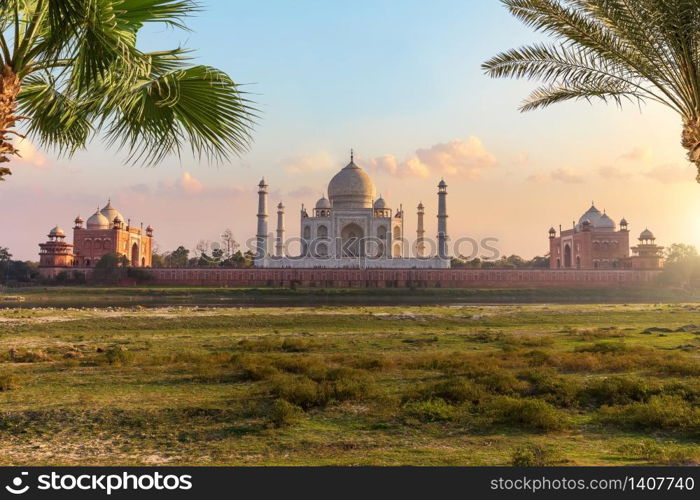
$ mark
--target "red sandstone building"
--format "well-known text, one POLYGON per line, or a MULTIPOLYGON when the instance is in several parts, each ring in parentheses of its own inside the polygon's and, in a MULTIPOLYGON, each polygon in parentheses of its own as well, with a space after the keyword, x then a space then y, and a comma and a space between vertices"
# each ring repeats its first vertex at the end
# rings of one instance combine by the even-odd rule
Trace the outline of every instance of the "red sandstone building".
POLYGON ((40 244, 40 271, 42 276, 52 278, 62 271, 72 268, 88 269, 94 266, 104 255, 114 253, 124 256, 132 267, 152 267, 152 240, 153 230, 150 225, 144 229, 142 224, 138 227, 132 226, 130 219, 125 222, 122 215, 109 202, 104 208, 98 209, 87 221, 84 228, 81 216, 76 217, 73 229, 73 244, 65 243, 65 232, 58 226, 52 229, 47 242, 40 244))
POLYGON ((593 204, 579 219, 578 223, 574 223, 572 229, 557 231, 552 227, 549 231, 550 255, 550 269, 660 269, 663 263, 662 254, 663 247, 656 246, 654 235, 647 229, 639 235, 639 244, 631 249, 638 255, 631 256, 628 223, 624 218, 620 221, 618 230, 615 223, 605 212, 600 212, 593 204))

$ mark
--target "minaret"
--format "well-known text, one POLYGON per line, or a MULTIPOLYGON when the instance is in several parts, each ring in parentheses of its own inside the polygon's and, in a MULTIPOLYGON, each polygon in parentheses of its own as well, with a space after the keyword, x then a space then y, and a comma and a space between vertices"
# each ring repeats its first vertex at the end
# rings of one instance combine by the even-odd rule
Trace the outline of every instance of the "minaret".
POLYGON ((424 207, 421 201, 417 207, 417 232, 416 249, 417 257, 421 258, 425 256, 425 251, 424 236, 425 232, 424 227, 424 207))
POLYGON ((264 258, 267 253, 267 191, 267 186, 263 177, 258 186, 259 204, 257 217, 258 219, 256 239, 256 260, 264 258))
POLYGON ((284 233, 285 232, 284 225, 284 205, 280 202, 277 208, 277 223, 275 251, 277 257, 283 257, 284 233))
POLYGON ((438 257, 444 259, 448 259, 448 248, 447 243, 448 239, 447 230, 447 212, 446 205, 447 185, 444 180, 441 180, 438 186, 438 196, 439 200, 438 207, 438 233, 437 237, 438 241, 438 257))

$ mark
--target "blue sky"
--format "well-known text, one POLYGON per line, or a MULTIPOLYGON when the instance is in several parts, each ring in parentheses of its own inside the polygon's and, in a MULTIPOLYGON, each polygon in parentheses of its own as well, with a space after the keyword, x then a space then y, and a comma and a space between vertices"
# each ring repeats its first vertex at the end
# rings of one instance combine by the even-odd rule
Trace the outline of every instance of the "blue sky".
MULTIPOLYGON (((31 149, 15 167, 13 176, 0 187, 0 209, 3 213, 1 246, 9 246, 17 258, 36 259, 37 244, 55 223, 67 228, 76 215, 88 216, 110 196, 125 216, 154 225, 160 250, 169 250, 181 244, 193 248, 199 239, 214 239, 229 226, 240 241, 253 234, 256 208, 254 186, 263 174, 272 188, 271 202, 284 201, 288 208, 288 235, 297 234, 300 203, 311 205, 323 193, 332 174, 346 163, 351 146, 391 206, 402 202, 410 215, 419 200, 426 205, 430 231, 434 232, 435 186, 443 175, 450 186, 450 231, 453 236, 498 237, 502 251, 530 257, 547 251, 546 231, 552 225, 568 225, 594 201, 617 219, 626 216, 635 232, 650 226, 664 244, 679 241, 700 244, 700 226, 693 215, 700 209, 693 170, 688 167, 679 144, 680 123, 673 114, 656 106, 620 111, 613 106, 573 103, 522 115, 516 108, 536 83, 486 78, 479 67, 483 61, 499 52, 540 38, 511 17, 497 0, 421 1, 362 0, 353 2, 291 1, 248 2, 203 0, 206 10, 190 20, 191 33, 156 26, 145 29, 140 44, 147 49, 162 49, 180 45, 196 49, 195 61, 220 67, 250 92, 261 113, 250 152, 221 166, 204 165, 189 157, 171 158, 153 169, 122 165, 123 154, 107 151, 99 141, 69 160, 31 149)), ((412 217, 406 227, 412 232, 412 217)))

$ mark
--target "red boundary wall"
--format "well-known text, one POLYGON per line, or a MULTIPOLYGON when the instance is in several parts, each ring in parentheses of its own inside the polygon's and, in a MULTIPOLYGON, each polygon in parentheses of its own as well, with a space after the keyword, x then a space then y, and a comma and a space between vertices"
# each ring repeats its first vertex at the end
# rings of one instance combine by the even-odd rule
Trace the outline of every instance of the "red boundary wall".
POLYGON ((295 285, 306 287, 327 287, 348 288, 373 287, 380 288, 393 287, 404 288, 408 287, 423 288, 526 287, 567 288, 571 287, 648 286, 655 283, 660 271, 646 270, 524 270, 502 269, 293 269, 226 269, 220 268, 204 269, 152 268, 147 270, 153 277, 152 284, 171 285, 200 285, 223 286, 276 286, 287 287, 295 285))

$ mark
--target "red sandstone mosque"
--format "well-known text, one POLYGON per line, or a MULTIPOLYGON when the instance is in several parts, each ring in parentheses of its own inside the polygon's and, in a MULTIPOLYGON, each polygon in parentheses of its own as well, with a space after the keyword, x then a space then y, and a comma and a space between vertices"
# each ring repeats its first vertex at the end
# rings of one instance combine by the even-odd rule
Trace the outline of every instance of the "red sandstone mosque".
POLYGON ((130 218, 125 221, 120 212, 109 201, 104 208, 99 209, 87 219, 85 227, 83 225, 85 221, 78 215, 74 221, 73 234, 73 245, 65 241, 66 235, 63 229, 57 226, 50 230, 47 242, 40 244, 40 269, 42 276, 52 278, 62 271, 72 268, 88 269, 92 267, 106 254, 115 253, 125 257, 132 267, 150 267, 152 263, 152 244, 153 228, 149 225, 144 229, 142 224, 138 227, 131 225, 130 218))
POLYGON ((614 221, 603 210, 602 214, 594 204, 580 217, 578 223, 574 223, 571 229, 565 230, 559 229, 559 236, 553 226, 549 231, 550 269, 660 269, 663 264, 663 247, 656 245, 653 233, 646 228, 640 235, 638 245, 631 249, 636 255, 630 256, 629 232, 628 223, 624 218, 620 220, 618 230, 614 221))

